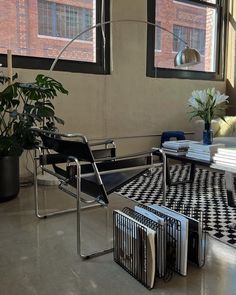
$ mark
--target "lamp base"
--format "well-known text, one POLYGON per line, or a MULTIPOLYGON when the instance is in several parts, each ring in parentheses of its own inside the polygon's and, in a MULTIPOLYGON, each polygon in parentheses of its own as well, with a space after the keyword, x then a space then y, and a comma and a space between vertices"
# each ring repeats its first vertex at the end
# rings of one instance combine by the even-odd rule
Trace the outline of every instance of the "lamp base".
POLYGON ((47 186, 55 186, 59 185, 59 183, 58 179, 54 176, 45 172, 42 174, 37 175, 37 177, 38 185, 47 186))

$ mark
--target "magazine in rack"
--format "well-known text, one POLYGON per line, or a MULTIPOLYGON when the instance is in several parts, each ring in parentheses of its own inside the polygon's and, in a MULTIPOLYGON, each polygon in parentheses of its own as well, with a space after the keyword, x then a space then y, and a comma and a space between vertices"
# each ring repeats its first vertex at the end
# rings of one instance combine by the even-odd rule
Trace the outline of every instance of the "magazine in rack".
POLYGON ((174 211, 170 210, 169 210, 165 207, 155 204, 150 206, 150 208, 152 208, 159 212, 171 217, 177 220, 181 223, 181 231, 179 231, 176 227, 173 232, 173 233, 176 237, 177 241, 177 248, 178 248, 176 252, 177 254, 177 267, 179 270, 180 274, 184 275, 185 277, 187 274, 187 269, 188 249, 188 232, 189 222, 187 218, 181 215, 174 211))
MULTIPOLYGON (((184 213, 184 215, 182 212, 178 212, 178 214, 189 219, 189 229, 188 250, 188 260, 192 262, 197 264, 200 268, 203 266, 205 262, 206 240, 206 233, 203 229, 203 217, 201 213, 199 217, 199 212, 194 212, 196 211, 191 212, 191 210, 186 209, 188 210, 183 209, 184 213), (192 217, 197 214, 197 218, 192 217)), ((175 210, 162 206, 168 210, 176 213, 177 212, 175 210)))
POLYGON ((164 218, 158 216, 147 210, 146 209, 139 206, 135 206, 134 210, 139 213, 156 222, 162 225, 159 233, 160 237, 161 238, 157 239, 157 247, 156 251, 157 261, 157 265, 158 273, 160 277, 164 277, 166 272, 166 233, 165 222, 164 218))
POLYGON ((156 247, 155 243, 156 237, 156 231, 140 222, 129 215, 119 210, 114 210, 114 240, 115 238, 114 257, 115 261, 122 265, 125 269, 148 288, 153 288, 155 282, 156 266, 156 247))

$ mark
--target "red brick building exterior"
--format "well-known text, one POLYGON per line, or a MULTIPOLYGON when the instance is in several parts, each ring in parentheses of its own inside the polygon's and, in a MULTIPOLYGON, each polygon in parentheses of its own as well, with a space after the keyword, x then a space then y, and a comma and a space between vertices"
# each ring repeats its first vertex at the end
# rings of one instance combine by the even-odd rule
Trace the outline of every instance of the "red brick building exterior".
MULTIPOLYGON (((6 6, 6 1, 0 0, 1 7, 0 16, 1 27, 0 30, 0 53, 6 53, 7 48, 12 49, 12 53, 16 55, 47 57, 55 58, 72 37, 85 28, 95 23, 95 0, 8 0, 6 6), (79 28, 75 26, 76 19, 84 18, 91 12, 90 21, 79 28)), ((195 46, 204 41, 204 49, 202 53, 202 60, 205 61, 194 70, 212 71, 213 44, 212 40, 213 30, 213 10, 181 3, 173 0, 157 0, 156 19, 160 25, 172 32, 176 30, 181 33, 195 36, 195 46)), ((159 43, 158 48, 155 52, 155 63, 157 67, 174 68, 173 60, 177 50, 173 46, 174 39, 172 35, 160 29, 157 40, 159 43)), ((83 39, 75 41, 63 54, 63 58, 67 59, 87 61, 95 61, 95 29, 90 34, 90 40, 83 39)), ((175 44, 175 46, 183 46, 183 44, 175 44)))
MULTIPOLYGON (((7 1, 0 0, 1 7, 0 16, 0 21, 1 25, 0 32, 0 52, 5 54, 7 49, 12 49, 12 54, 18 55, 44 57, 51 57, 55 58, 61 50, 68 42, 69 38, 62 38, 55 36, 39 35, 39 20, 38 16, 39 2, 38 0, 9 0, 7 4, 2 3, 7 1)), ((95 55, 94 44, 93 40, 89 41, 79 40, 72 43, 72 44, 63 55, 63 58, 68 59, 88 61, 95 61, 95 55)), ((93 11, 95 1, 91 0, 58 0, 54 1, 48 0, 47 2, 62 4, 66 4, 68 6, 91 9, 93 11)), ((93 37, 95 41, 95 36, 93 36, 93 37)))

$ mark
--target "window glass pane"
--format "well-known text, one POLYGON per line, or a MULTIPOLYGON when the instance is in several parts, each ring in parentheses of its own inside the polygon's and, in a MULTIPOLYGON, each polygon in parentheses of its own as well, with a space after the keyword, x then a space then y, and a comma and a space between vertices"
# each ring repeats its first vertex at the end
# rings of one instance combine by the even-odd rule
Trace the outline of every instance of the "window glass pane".
MULTIPOLYGON (((216 48, 216 30, 217 16, 215 7, 191 4, 179 1, 162 1, 156 0, 156 23, 161 23, 161 26, 177 35, 173 36, 169 33, 162 30, 162 44, 160 52, 155 51, 154 60, 155 67, 174 69, 174 58, 177 52, 185 47, 185 45, 179 38, 183 39, 191 47, 195 48, 200 52, 202 61, 199 65, 188 67, 189 70, 209 72, 215 72, 216 48)), ((217 1, 209 1, 208 2, 214 3, 217 1)))
MULTIPOLYGON (((68 42, 72 38, 87 28, 96 23, 96 0, 59 0, 55 1, 39 0, 23 1, 13 0, 9 1, 8 13, 6 14, 3 8, 0 12, 0 19, 1 23, 0 34, 1 38, 0 53, 6 53, 6 50, 10 48, 13 54, 17 55, 37 57, 55 58, 61 50, 68 42)), ((96 62, 96 31, 93 30, 83 35, 68 48, 62 56, 63 59, 81 61, 96 62)), ((4 7, 6 1, 0 0, 1 7, 4 7)))
MULTIPOLYGON (((159 50, 160 52, 161 48, 161 35, 162 37, 161 32, 162 32, 161 28, 157 27, 155 27, 155 50, 159 50)), ((156 22, 157 25, 161 26, 161 22, 156 22)))

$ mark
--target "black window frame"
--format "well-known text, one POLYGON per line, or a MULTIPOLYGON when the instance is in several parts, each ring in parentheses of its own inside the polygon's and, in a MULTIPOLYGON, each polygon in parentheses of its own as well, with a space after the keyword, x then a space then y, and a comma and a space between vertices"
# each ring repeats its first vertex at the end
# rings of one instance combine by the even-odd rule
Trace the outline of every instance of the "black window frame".
MULTIPOLYGON (((215 5, 203 0, 175 0, 184 3, 212 7, 217 9, 218 16, 217 19, 217 33, 216 66, 216 72, 209 72, 188 70, 172 69, 165 68, 155 67, 155 27, 151 25, 147 25, 147 61, 146 74, 148 77, 159 78, 178 78, 183 79, 206 80, 216 80, 223 81, 225 78, 225 63, 226 41, 227 16, 227 12, 228 0, 217 0, 215 5)), ((147 16, 148 22, 155 23, 156 0, 147 0, 147 16)))
MULTIPOLYGON (((103 74, 110 74, 110 25, 106 24, 104 28, 106 40, 104 48, 103 40, 102 31, 100 26, 96 28, 96 62, 91 62, 79 61, 71 60, 59 59, 55 66, 54 70, 57 71, 76 72, 80 73, 103 74)), ((34 57, 28 56, 13 55, 13 67, 16 68, 30 69, 49 70, 52 64, 55 59, 53 58, 34 57)), ((110 0, 104 0, 104 7, 105 11, 104 16, 106 22, 110 21, 110 0)), ((96 22, 101 23, 101 12, 102 0, 96 0, 96 22)), ((7 66, 7 54, 0 54, 0 62, 4 68, 7 66)))

